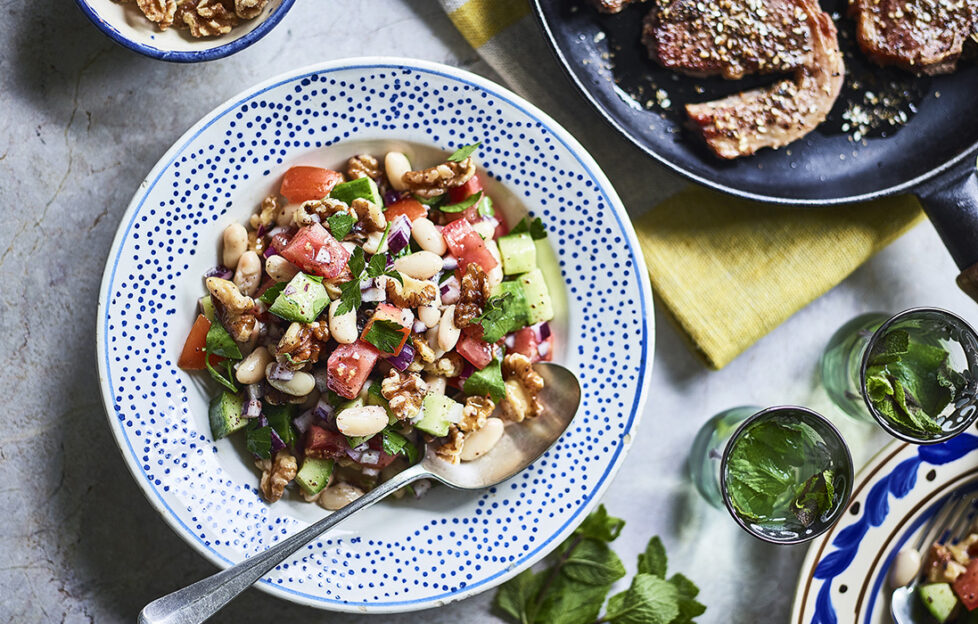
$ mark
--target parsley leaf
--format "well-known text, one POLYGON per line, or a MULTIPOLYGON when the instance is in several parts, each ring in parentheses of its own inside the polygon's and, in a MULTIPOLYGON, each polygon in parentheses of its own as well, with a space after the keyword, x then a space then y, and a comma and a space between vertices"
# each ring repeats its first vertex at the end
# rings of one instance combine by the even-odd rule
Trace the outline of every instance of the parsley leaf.
POLYGON ((387 260, 386 254, 381 254, 379 253, 372 256, 366 267, 366 275, 370 278, 375 278, 383 275, 386 270, 387 260))
POLYGON ((477 203, 483 196, 483 191, 479 191, 458 203, 445 205, 440 207, 440 211, 447 213, 459 213, 469 208, 477 203))
POLYGON ((365 264, 366 264, 364 251, 362 247, 357 246, 354 249, 348 261, 348 266, 354 278, 352 282, 358 282, 358 278, 364 270, 365 264))
POLYGON ((259 298, 259 300, 267 304, 272 304, 279 295, 285 288, 289 282, 279 282, 266 289, 265 291, 259 298))
POLYGON ((529 233, 534 240, 546 239, 547 235, 546 229, 541 219, 538 217, 531 220, 529 217, 524 217, 515 227, 510 230, 509 234, 529 233))
POLYGON ((334 314, 338 316, 348 313, 359 308, 361 301, 361 292, 359 279, 354 279, 348 282, 340 284, 340 303, 334 314))
POLYGON ((506 302, 512 296, 510 292, 505 294, 493 297, 488 300, 483 311, 479 316, 475 317, 474 321, 482 325, 483 329, 483 339, 489 343, 494 343, 500 340, 510 329, 512 325, 511 319, 507 316, 506 302))
POLYGON ((327 218, 327 222, 331 233, 334 238, 339 241, 343 239, 352 229, 357 219, 345 212, 338 212, 327 218))
POLYGON ((449 156, 446 160, 449 162, 462 162, 471 156, 481 144, 481 140, 473 144, 464 146, 449 156))
POLYGON ((364 340, 377 348, 380 352, 391 354, 398 352, 406 337, 410 333, 410 329, 406 328, 395 322, 387 320, 374 320, 370 324, 365 333, 364 340))
POLYGON ((465 381, 463 385, 463 392, 467 395, 490 396, 494 401, 499 402, 505 397, 506 391, 501 371, 500 357, 494 357, 492 361, 486 367, 481 370, 477 370, 470 375, 465 381))

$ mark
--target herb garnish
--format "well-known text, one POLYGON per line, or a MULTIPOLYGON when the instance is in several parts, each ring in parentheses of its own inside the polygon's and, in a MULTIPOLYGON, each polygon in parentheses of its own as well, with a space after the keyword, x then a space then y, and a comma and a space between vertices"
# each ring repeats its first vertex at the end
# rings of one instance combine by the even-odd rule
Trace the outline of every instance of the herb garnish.
POLYGON ((234 382, 234 376, 231 364, 231 359, 238 360, 242 358, 240 349, 229 333, 216 318, 211 324, 205 338, 204 359, 206 369, 213 379, 232 392, 237 392, 237 387, 234 382), (210 359, 211 354, 225 358, 227 358, 217 365, 226 369, 226 375, 211 364, 210 359))
POLYGON ((336 311, 335 315, 342 315, 359 308, 361 300, 360 282, 365 278, 376 278, 382 276, 387 276, 403 284, 403 279, 398 271, 393 270, 387 271, 386 266, 387 259, 385 254, 378 253, 371 258, 368 264, 365 260, 365 255, 362 247, 356 247, 352 253, 348 262, 348 266, 353 276, 351 280, 340 285, 341 294, 340 298, 341 302, 336 311))
POLYGON ((260 301, 267 304, 272 304, 275 300, 288 284, 288 282, 277 282, 265 290, 259 298, 260 301))
POLYGON ((494 357, 492 361, 482 369, 474 371, 463 383, 463 392, 470 395, 490 396, 494 401, 499 402, 505 397, 506 390, 501 371, 501 357, 494 357))
POLYGON ((477 210, 479 215, 483 217, 493 217, 495 213, 492 200, 488 195, 485 195, 482 200, 479 204, 477 210))
POLYGON ((396 354, 400 352, 402 346, 410 334, 410 328, 406 328, 399 324, 389 320, 373 320, 367 329, 364 333, 364 340, 376 347, 379 351, 390 354, 396 354))
POLYGON ((825 470, 810 477, 799 489, 791 505, 792 512, 803 527, 809 527, 823 514, 832 509, 834 500, 834 474, 832 470, 825 470))
POLYGON ((632 580, 628 589, 613 596, 608 601, 604 616, 599 615, 613 583, 625 577, 626 572, 621 560, 607 545, 618 537, 624 525, 623 520, 609 516, 602 504, 555 552, 550 566, 539 572, 526 570, 500 587, 495 598, 495 606, 508 620, 522 624, 591 624, 595 622, 625 624, 691 624, 694 618, 705 612, 705 607, 694 599, 700 590, 683 574, 675 574, 667 580, 667 557, 661 540, 654 536, 638 559, 638 573, 632 580))
POLYGON ((456 151, 446 159, 449 162, 461 162, 470 157, 481 144, 481 140, 473 144, 464 146, 456 151))
POLYGON ((506 305, 507 301, 512 295, 508 292, 501 295, 490 298, 487 302, 482 313, 473 320, 483 326, 483 339, 488 343, 494 343, 498 341, 512 329, 512 320, 506 317, 506 305))
POLYGON ((247 450, 257 457, 265 459, 269 459, 271 455, 271 429, 269 426, 257 427, 258 419, 253 421, 255 426, 249 425, 246 434, 246 444, 247 450))
POLYGON ((524 217, 519 223, 510 230, 510 234, 529 233, 532 239, 537 240, 543 239, 547 237, 546 229, 540 217, 532 219, 524 217))
POLYGON ((465 210, 476 204, 479 200, 483 198, 483 191, 479 191, 460 202, 453 204, 444 205, 439 208, 442 212, 449 213, 457 213, 465 210))
POLYGON ((339 241, 343 239, 352 229, 357 220, 352 216, 345 212, 339 212, 327 218, 327 222, 331 233, 334 238, 339 241))

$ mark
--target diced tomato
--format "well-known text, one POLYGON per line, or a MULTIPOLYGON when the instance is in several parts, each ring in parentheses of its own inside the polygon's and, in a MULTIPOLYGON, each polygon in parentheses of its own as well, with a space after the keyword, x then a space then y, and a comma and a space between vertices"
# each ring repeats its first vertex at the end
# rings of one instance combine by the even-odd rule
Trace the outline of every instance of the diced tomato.
POLYGON ((402 215, 406 216, 408 220, 412 222, 419 218, 428 216, 428 207, 413 198, 406 198, 390 205, 385 208, 384 214, 388 222, 392 222, 397 216, 402 215))
POLYGON ((358 463, 366 468, 382 469, 386 467, 396 459, 396 455, 390 455, 383 450, 383 441, 381 435, 376 435, 368 440, 367 444, 372 450, 377 451, 377 460, 368 462, 362 460, 358 463))
POLYGON ((327 196, 335 185, 343 181, 343 174, 324 168, 308 166, 295 166, 286 171, 283 177, 280 192, 289 202, 294 203, 321 199, 327 196))
POLYGON ((968 565, 966 571, 961 574, 953 584, 952 587, 966 609, 970 611, 975 610, 978 606, 978 560, 972 559, 968 565))
POLYGON ((466 183, 460 186, 449 189, 449 203, 458 203, 480 191, 484 190, 478 175, 473 175, 466 183))
POLYGON ((494 217, 497 221, 497 225, 492 238, 496 239, 509 233, 509 227, 505 219, 500 210, 496 209, 494 217))
MULTIPOLYGON (((205 356, 206 336, 212 323, 203 315, 199 314, 194 323, 185 342, 178 360, 178 367, 185 370, 201 370, 205 368, 205 356)), ((218 356, 211 354, 210 359, 211 366, 215 366, 223 359, 218 356)))
POLYGON ((498 263, 486 247, 485 242, 479 234, 474 230, 469 222, 463 219, 458 219, 444 226, 442 234, 452 254, 458 258, 462 269, 470 263, 478 264, 486 273, 496 267, 498 263))
POLYGON ((346 456, 346 451, 350 448, 345 436, 316 425, 311 425, 306 434, 304 447, 306 456, 322 459, 329 459, 346 456))
POLYGON ((350 254, 329 232, 318 223, 315 223, 300 229, 285 248, 280 252, 283 257, 307 273, 318 275, 328 279, 334 278, 340 275, 347 266, 350 254))
POLYGON ((408 310, 404 310, 398 307, 388 303, 379 303, 372 317, 373 320, 387 320, 395 322, 404 327, 411 327, 413 322, 413 314, 408 310))
POLYGON ((470 325, 464 329, 456 345, 456 351, 476 368, 481 370, 487 366, 493 359, 493 351, 492 346, 481 338, 482 334, 482 327, 478 325, 470 325))
POLYGON ((279 253, 287 247, 295 232, 291 228, 283 232, 280 232, 274 235, 269 242, 269 246, 279 253))
POLYGON ((522 354, 530 358, 531 362, 546 361, 551 361, 553 354, 553 350, 554 338, 552 334, 542 342, 537 339, 537 332, 532 328, 526 327, 519 330, 514 334, 515 342, 512 351, 522 354), (545 354, 541 355, 541 349, 545 354))
POLYGON ((351 400, 358 396, 366 380, 376 363, 379 355, 378 349, 369 344, 359 340, 351 344, 343 344, 338 346, 329 357, 327 364, 327 386, 340 395, 351 400))
MULTIPOLYGON (((391 353, 381 352, 381 355, 388 357, 395 357, 399 355, 411 333, 411 329, 408 327, 402 327, 402 329, 398 330, 402 337, 400 341, 391 353)), ((399 324, 399 321, 394 319, 378 319, 375 314, 366 324, 360 338, 363 341, 369 343, 367 338, 371 328, 376 321, 381 320, 388 320, 399 324)))

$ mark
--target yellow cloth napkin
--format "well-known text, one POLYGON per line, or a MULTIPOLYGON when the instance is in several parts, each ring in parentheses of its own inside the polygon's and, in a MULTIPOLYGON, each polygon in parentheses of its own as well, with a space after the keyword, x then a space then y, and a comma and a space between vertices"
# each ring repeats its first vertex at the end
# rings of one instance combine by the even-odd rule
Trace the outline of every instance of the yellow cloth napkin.
MULTIPOLYGON (((722 367, 805 305, 835 286, 866 260, 922 219, 919 203, 912 197, 893 197, 864 204, 815 209, 792 209, 737 199, 698 187, 691 187, 662 202, 634 222, 655 291, 697 351, 712 368, 722 367)), ((541 84, 557 71, 555 63, 547 65, 541 55, 550 57, 526 0, 441 0, 443 7, 460 32, 509 86, 545 109, 561 106, 541 84)))

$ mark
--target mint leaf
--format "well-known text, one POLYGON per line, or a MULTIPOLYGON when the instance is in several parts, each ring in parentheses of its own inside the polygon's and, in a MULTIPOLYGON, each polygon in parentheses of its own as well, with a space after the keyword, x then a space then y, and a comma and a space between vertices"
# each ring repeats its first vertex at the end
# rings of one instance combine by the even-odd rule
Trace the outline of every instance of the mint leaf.
POLYGON ((595 586, 583 583, 559 574, 549 587, 540 604, 539 610, 535 614, 534 624, 593 624, 598 618, 603 604, 610 589, 610 585, 595 586))
POLYGON ((534 240, 539 240, 547 237, 546 229, 540 217, 532 219, 528 217, 524 217, 515 227, 510 230, 509 234, 529 233, 534 240))
POLYGON ((449 162, 461 162, 470 157, 481 144, 481 140, 473 144, 464 146, 449 156, 446 160, 449 162))
POLYGON ((354 224, 357 222, 356 218, 345 212, 339 212, 327 218, 327 222, 332 235, 337 241, 341 241, 352 229, 354 224))
POLYGON ((506 303, 507 299, 513 295, 510 292, 503 295, 492 297, 487 301, 482 313, 473 320, 483 326, 483 340, 489 343, 494 343, 500 340, 510 329, 512 322, 507 316, 506 303))
MULTIPOLYGON (((271 426, 257 427, 249 427, 246 432, 246 444, 247 450, 257 457, 268 460, 271 456, 271 426)), ((257 424, 257 418, 254 422, 257 424)))
POLYGON ((691 624, 694 618, 702 614, 706 611, 706 607, 694 599, 700 591, 688 578, 681 574, 677 573, 669 579, 669 583, 676 587, 679 595, 678 605, 679 609, 679 616, 670 623, 672 624, 691 624))
POLYGON ((805 527, 809 527, 820 517, 832 509, 834 498, 833 470, 826 470, 814 474, 801 485, 791 505, 792 512, 801 524, 805 527))
POLYGON ((562 573, 575 580, 588 585, 609 586, 616 581, 625 576, 625 569, 620 559, 604 542, 591 539, 584 539, 569 554, 562 569, 562 573))
POLYGON ((401 434, 386 427, 382 432, 382 447, 385 453, 392 455, 398 455, 406 446, 410 446, 408 439, 401 434))
POLYGON ((364 336, 364 340, 374 346, 383 353, 393 354, 398 351, 406 335, 410 333, 410 329, 403 327, 397 323, 387 320, 376 320, 371 322, 364 336))
POLYGON ((633 580, 629 589, 611 597, 604 620, 621 624, 669 624, 679 616, 679 592, 676 586, 658 577, 649 574, 639 573, 633 580))
POLYGON ((496 608, 517 622, 528 624, 534 622, 534 602, 546 575, 545 573, 536 574, 528 568, 502 585, 497 592, 494 602, 496 608))
POLYGON ((483 197, 483 191, 479 191, 458 203, 445 205, 440 207, 440 210, 445 213, 456 213, 464 211, 474 205, 483 197))
POLYGON ((667 556, 662 541, 658 536, 654 536, 648 543, 644 553, 639 554, 638 559, 638 572, 660 577, 664 578, 667 570, 667 556))
POLYGON ((295 407, 291 405, 277 405, 265 404, 261 412, 266 416, 269 426, 275 430, 281 440, 287 445, 292 445, 298 438, 298 434, 292 425, 292 420, 295 414, 295 407))
POLYGON ((211 324, 205 339, 207 353, 233 359, 241 359, 242 355, 238 346, 229 333, 220 322, 215 319, 211 324))
POLYGON ((214 368, 210 361, 209 352, 205 350, 205 358, 204 360, 206 369, 213 379, 232 392, 237 392, 237 388, 233 381, 234 377, 231 365, 230 360, 225 360, 220 364, 226 366, 227 372, 226 376, 214 368))
POLYGON ((615 540, 620 534, 625 524, 624 520, 610 516, 602 503, 601 505, 586 518, 577 529, 575 533, 580 536, 605 542, 610 542, 615 540))
POLYGON ((443 202, 447 195, 443 193, 434 197, 429 198, 425 198, 418 195, 413 195, 413 198, 423 204, 429 207, 436 207, 443 202))
POLYGON ((267 304, 272 304, 275 300, 288 284, 288 282, 279 282, 274 284, 264 291, 264 292, 259 298, 259 300, 267 304))

